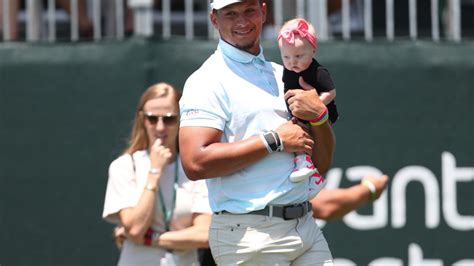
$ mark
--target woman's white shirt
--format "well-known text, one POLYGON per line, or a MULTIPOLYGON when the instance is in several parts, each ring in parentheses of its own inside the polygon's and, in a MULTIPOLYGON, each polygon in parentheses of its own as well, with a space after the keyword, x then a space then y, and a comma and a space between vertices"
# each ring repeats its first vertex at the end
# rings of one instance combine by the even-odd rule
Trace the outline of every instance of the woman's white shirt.
MULTIPOLYGON (((147 183, 147 178, 150 167, 150 160, 146 150, 134 152, 133 158, 128 154, 124 154, 112 162, 109 168, 109 176, 102 218, 112 223, 119 224, 118 211, 136 206, 147 183)), ((192 225, 192 213, 211 213, 208 201, 207 188, 204 181, 191 181, 186 177, 178 156, 175 161, 167 165, 160 179, 159 190, 163 194, 164 204, 167 210, 173 205, 174 183, 177 169, 177 179, 176 202, 169 230, 178 230, 186 228, 192 225)), ((120 258, 119 265, 157 265, 159 261, 161 265, 198 265, 196 250, 184 252, 175 252, 167 255, 164 249, 135 244, 126 240, 122 249, 120 258)), ((155 215, 151 227, 157 232, 166 232, 162 205, 159 195, 155 196, 155 215)))

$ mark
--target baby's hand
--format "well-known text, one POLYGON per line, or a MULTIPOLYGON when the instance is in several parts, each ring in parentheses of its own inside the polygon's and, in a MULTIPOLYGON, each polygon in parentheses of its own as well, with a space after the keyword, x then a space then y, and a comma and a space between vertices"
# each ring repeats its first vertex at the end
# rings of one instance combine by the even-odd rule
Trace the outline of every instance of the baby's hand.
POLYGON ((321 92, 319 98, 320 96, 320 100, 326 105, 327 105, 332 101, 335 99, 336 95, 336 90, 335 89, 325 92, 321 92))

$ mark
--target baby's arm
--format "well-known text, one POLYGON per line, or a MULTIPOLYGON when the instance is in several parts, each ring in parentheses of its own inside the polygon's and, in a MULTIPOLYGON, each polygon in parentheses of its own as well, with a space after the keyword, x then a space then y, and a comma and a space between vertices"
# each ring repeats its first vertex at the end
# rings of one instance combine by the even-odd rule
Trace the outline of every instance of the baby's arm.
POLYGON ((332 101, 335 99, 336 95, 336 91, 337 90, 333 89, 332 90, 320 93, 320 100, 326 105, 327 105, 332 101))

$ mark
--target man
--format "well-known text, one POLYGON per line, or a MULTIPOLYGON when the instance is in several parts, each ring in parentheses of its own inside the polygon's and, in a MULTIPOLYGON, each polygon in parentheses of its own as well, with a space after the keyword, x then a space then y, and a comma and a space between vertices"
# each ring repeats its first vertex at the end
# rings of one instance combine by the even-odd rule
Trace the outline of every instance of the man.
POLYGON ((214 26, 219 32, 220 38, 217 50, 186 82, 180 103, 181 115, 181 126, 179 138, 182 163, 188 177, 193 180, 207 179, 210 205, 214 213, 209 235, 209 243, 217 263, 221 265, 249 264, 254 265, 332 265, 332 257, 325 239, 312 217, 311 206, 307 200, 309 191, 307 182, 293 183, 287 179, 294 166, 294 152, 304 152, 309 153, 322 175, 330 168, 335 142, 333 131, 328 123, 312 126, 307 132, 291 121, 287 121, 289 116, 285 102, 287 100, 292 115, 303 120, 315 121, 326 111, 326 107, 319 99, 316 90, 300 79, 303 90, 292 90, 283 95, 282 67, 265 60, 260 43, 260 35, 267 11, 265 2, 257 0, 213 0, 210 18, 214 26))

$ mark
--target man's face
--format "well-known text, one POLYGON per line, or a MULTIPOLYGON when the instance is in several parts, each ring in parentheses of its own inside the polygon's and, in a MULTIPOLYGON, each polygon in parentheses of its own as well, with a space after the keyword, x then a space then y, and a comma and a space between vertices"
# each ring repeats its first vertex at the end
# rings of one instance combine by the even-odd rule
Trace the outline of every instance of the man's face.
POLYGON ((258 0, 248 0, 243 2, 232 4, 221 9, 217 10, 213 10, 210 16, 211 21, 223 40, 240 49, 253 54, 259 54, 259 40, 263 24, 265 22, 266 14, 266 4, 263 2, 261 6, 258 0))

